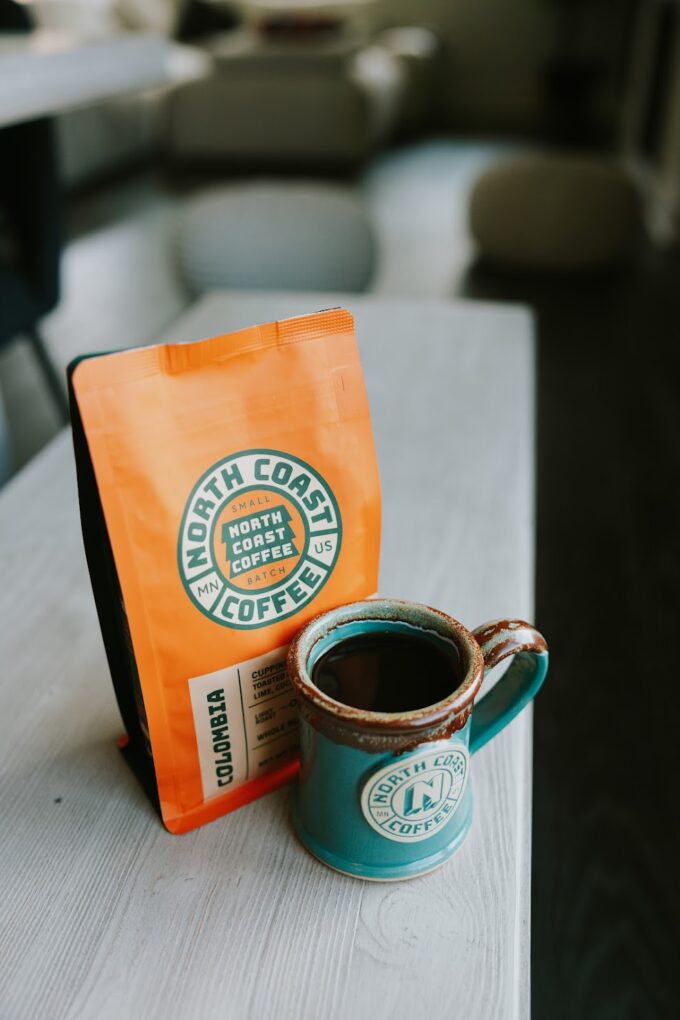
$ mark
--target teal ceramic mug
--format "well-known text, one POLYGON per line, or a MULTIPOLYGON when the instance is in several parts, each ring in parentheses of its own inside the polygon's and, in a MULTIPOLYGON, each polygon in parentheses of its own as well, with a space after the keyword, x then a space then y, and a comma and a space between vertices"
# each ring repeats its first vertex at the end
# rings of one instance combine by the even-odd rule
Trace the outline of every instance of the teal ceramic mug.
MULTIPOLYGON (((342 606, 312 620, 295 638, 289 650, 288 669, 300 712, 301 770, 293 795, 293 823, 299 839, 312 854, 335 870, 365 879, 396 880, 418 876, 443 864, 463 842, 472 821, 472 788, 469 779, 471 755, 504 728, 536 694, 547 674, 548 654, 545 639, 531 625, 519 620, 494 621, 471 632, 455 619, 430 607, 400 600, 375 599, 342 606), (402 711, 375 711, 336 699, 313 682, 315 666, 330 653, 337 657, 358 638, 371 640, 372 634, 384 642, 411 639, 429 646, 421 661, 429 662, 434 654, 444 656, 451 669, 450 690, 436 702, 402 711), (508 669, 489 692, 477 700, 486 670, 508 657, 514 657, 508 669)), ((413 703, 418 705, 418 691, 429 687, 418 667, 412 675, 413 703)))

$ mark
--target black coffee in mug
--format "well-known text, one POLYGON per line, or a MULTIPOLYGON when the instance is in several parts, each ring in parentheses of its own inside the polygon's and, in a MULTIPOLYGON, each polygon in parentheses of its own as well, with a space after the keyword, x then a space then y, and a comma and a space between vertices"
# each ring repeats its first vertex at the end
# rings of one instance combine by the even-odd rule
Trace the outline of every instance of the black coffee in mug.
POLYGON ((314 666, 311 679, 314 685, 336 701, 348 706, 369 711, 388 713, 408 712, 432 705, 449 696, 462 682, 462 673, 459 654, 454 645, 441 639, 388 631, 368 632, 342 640, 322 654, 314 666))

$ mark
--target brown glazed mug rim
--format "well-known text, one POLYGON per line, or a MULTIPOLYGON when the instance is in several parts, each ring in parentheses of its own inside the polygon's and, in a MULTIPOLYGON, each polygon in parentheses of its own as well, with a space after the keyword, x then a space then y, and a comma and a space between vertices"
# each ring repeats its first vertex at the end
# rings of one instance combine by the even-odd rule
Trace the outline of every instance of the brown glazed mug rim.
POLYGON ((459 621, 440 610, 422 603, 392 598, 377 598, 352 602, 317 615, 300 630, 291 643, 287 657, 288 674, 302 708, 308 713, 319 714, 344 729, 406 735, 441 729, 443 738, 449 730, 459 729, 467 720, 484 676, 484 661, 480 647, 473 634, 459 621), (447 697, 431 705, 408 711, 392 713, 378 712, 352 707, 335 700, 313 684, 307 665, 314 646, 340 626, 361 620, 398 622, 433 632, 453 641, 461 655, 465 671, 463 679, 447 697))

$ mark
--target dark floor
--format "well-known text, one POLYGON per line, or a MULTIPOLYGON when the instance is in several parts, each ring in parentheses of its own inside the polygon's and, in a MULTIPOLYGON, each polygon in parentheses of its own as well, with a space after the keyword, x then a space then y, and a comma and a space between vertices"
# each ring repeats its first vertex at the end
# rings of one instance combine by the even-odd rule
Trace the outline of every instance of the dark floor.
POLYGON ((533 1013, 535 1020, 652 1020, 680 1016, 680 796, 680 580, 680 261, 645 250, 631 269, 588 283, 511 281, 487 270, 470 273, 468 291, 476 296, 528 301, 538 313, 538 511, 537 622, 551 644, 551 675, 535 708, 532 961, 533 1013))

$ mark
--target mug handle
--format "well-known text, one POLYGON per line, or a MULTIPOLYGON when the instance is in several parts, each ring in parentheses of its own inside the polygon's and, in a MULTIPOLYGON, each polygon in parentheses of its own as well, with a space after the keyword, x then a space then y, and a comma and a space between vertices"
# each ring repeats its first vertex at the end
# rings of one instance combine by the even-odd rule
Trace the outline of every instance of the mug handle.
POLYGON ((529 624, 520 620, 501 620, 488 623, 474 630, 473 634, 481 649, 486 670, 491 668, 507 657, 514 656, 513 661, 489 693, 483 696, 474 706, 471 720, 470 751, 474 753, 500 732, 534 697, 544 681, 548 667, 548 656, 547 643, 541 634, 529 624))

